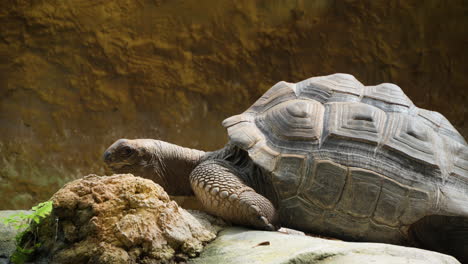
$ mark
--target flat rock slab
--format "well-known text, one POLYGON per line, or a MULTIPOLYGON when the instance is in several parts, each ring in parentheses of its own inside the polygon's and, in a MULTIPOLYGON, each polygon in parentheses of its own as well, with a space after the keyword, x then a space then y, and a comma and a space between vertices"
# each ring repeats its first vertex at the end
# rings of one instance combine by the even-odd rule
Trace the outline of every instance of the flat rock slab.
POLYGON ((362 243, 337 241, 298 235, 283 234, 278 232, 257 231, 236 227, 229 227, 219 233, 217 239, 210 243, 198 258, 190 260, 192 264, 243 263, 256 264, 265 263, 292 264, 305 263, 336 264, 341 263, 354 264, 370 263, 413 264, 444 263, 451 264, 460 263, 453 257, 435 252, 414 248, 377 243, 362 243))

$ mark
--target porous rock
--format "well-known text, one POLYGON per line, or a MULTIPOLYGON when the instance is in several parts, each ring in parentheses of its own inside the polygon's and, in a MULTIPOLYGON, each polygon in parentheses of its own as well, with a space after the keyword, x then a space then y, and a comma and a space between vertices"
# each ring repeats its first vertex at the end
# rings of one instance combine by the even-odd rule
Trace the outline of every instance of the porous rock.
POLYGON ((172 201, 162 187, 149 180, 134 176, 130 174, 106 176, 90 175, 67 184, 52 197, 53 203, 53 211, 51 215, 40 227, 39 240, 42 244, 36 257, 36 262, 46 261, 53 263, 168 263, 185 261, 190 257, 197 256, 203 248, 204 244, 214 239, 223 222, 200 212, 191 213, 179 207, 176 202, 172 201))

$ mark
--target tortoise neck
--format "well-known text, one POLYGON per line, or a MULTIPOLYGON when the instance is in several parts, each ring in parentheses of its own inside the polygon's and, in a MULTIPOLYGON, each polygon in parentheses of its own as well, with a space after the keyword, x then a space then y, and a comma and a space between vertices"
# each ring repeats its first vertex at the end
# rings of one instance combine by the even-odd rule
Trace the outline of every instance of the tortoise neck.
POLYGON ((189 176, 192 171, 201 161, 206 152, 198 150, 183 147, 162 141, 156 141, 156 144, 158 144, 155 162, 160 163, 154 168, 158 168, 160 176, 162 175, 164 183, 162 184, 164 188, 169 195, 185 196, 194 195, 189 182, 189 176))

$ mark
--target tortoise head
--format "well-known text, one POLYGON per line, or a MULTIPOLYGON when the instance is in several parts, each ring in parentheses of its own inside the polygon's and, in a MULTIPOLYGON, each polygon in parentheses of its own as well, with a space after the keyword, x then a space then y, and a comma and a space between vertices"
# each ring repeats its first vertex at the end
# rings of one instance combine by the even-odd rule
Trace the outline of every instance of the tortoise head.
POLYGON ((104 152, 103 157, 104 161, 114 173, 128 173, 148 179, 152 180, 163 187, 169 195, 193 195, 189 181, 189 175, 199 161, 204 152, 195 150, 190 150, 163 141, 151 139, 119 139, 114 143, 104 152))
POLYGON ((120 139, 115 142, 104 152, 103 157, 104 161, 114 173, 131 173, 135 175, 144 177, 145 171, 149 167, 151 167, 154 174, 154 165, 158 164, 154 160, 158 145, 157 140, 147 139, 137 139, 133 140, 125 139, 120 139))

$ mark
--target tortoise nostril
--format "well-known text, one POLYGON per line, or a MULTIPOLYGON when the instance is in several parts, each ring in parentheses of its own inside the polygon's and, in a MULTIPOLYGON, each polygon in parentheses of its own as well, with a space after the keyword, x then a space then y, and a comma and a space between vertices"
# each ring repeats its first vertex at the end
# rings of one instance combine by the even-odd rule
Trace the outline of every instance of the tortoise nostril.
POLYGON ((105 153, 104 151, 103 158, 104 162, 108 163, 112 161, 110 152, 106 151, 105 153))

